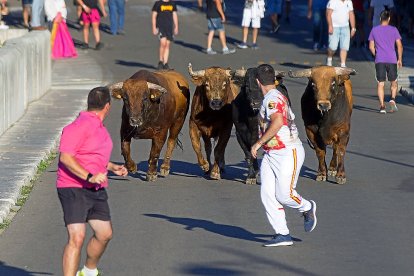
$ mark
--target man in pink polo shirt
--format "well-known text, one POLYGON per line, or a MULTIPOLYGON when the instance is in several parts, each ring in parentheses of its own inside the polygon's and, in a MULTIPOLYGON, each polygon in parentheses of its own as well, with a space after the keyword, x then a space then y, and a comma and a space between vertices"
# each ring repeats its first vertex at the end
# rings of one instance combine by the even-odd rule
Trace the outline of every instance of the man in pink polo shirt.
POLYGON ((110 209, 107 201, 108 197, 105 189, 108 185, 107 173, 108 169, 118 176, 127 176, 127 171, 124 166, 115 164, 109 161, 113 145, 110 135, 102 122, 109 113, 111 107, 109 90, 104 87, 97 87, 90 91, 88 98, 88 110, 81 113, 74 121, 63 129, 59 149, 60 153, 56 183, 58 195, 63 209, 65 223, 68 233, 68 242, 64 248, 63 259, 63 276, 93 276, 98 275, 97 264, 112 236, 112 228, 110 218, 110 209), (77 272, 86 231, 86 222, 90 225, 94 232, 87 246, 87 256, 85 265, 81 271, 77 272))

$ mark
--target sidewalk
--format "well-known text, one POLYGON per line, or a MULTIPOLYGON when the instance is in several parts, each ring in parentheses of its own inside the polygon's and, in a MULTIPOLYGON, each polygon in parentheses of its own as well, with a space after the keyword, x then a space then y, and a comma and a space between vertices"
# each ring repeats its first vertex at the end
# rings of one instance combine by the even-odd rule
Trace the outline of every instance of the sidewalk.
POLYGON ((86 97, 90 89, 102 84, 102 70, 92 58, 79 50, 79 57, 75 59, 53 61, 52 69, 52 89, 40 99, 31 103, 23 117, 0 137, 0 224, 8 216, 10 209, 16 202, 20 194, 21 187, 29 184, 31 179, 35 176, 38 166, 42 160, 46 159, 56 148, 62 128, 73 120, 81 110, 86 107, 86 97))

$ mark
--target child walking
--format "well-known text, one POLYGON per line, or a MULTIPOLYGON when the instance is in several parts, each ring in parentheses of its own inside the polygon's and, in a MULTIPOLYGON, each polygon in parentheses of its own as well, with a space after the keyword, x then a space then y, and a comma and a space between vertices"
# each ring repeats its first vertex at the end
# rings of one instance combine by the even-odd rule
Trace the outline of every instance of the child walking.
POLYGON ((154 3, 152 10, 152 31, 154 35, 158 35, 160 40, 159 55, 159 62, 157 68, 158 70, 165 69, 170 69, 168 63, 169 54, 170 48, 170 43, 173 39, 173 35, 178 35, 178 23, 177 8, 175 2, 168 0, 160 0, 154 3))
POLYGON ((100 23, 100 10, 102 13, 103 17, 107 16, 104 5, 104 0, 77 0, 79 4, 82 8, 82 12, 81 16, 83 23, 83 30, 84 44, 80 47, 84 49, 89 49, 89 29, 91 24, 92 26, 93 33, 95 40, 96 44, 95 49, 98 50, 102 49, 103 45, 100 41, 100 32, 99 27, 100 23))

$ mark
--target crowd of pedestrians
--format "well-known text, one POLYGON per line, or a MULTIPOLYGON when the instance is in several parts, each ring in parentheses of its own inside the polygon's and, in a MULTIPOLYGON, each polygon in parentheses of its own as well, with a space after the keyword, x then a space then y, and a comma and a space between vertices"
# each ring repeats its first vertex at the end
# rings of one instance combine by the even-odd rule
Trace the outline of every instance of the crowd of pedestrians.
MULTIPOLYGON (((350 47, 368 47, 370 41, 368 35, 373 28, 382 24, 380 16, 384 10, 388 10, 390 15, 389 25, 395 26, 400 34, 405 34, 409 37, 414 37, 414 1, 410 0, 307 0, 308 9, 307 18, 312 21, 313 31, 313 44, 309 46, 315 51, 327 51, 326 65, 332 66, 336 64, 332 61, 335 55, 339 51, 340 66, 345 67, 348 53, 350 47)), ((290 23, 291 0, 244 0, 241 18, 241 42, 235 45, 240 49, 259 49, 258 42, 259 33, 265 19, 270 25, 269 33, 277 34, 281 27, 281 18, 284 17, 286 23, 290 23), (249 33, 251 29, 251 44, 249 40, 249 33)), ((105 8, 106 4, 109 11, 110 35, 125 35, 124 23, 125 19, 125 0, 74 0, 79 25, 83 32, 83 42, 78 47, 82 49, 90 49, 90 29, 95 41, 94 49, 99 50, 105 46, 101 41, 100 26, 101 19, 107 16, 105 8)), ((153 34, 157 36, 160 42, 159 49, 159 58, 157 69, 169 69, 170 44, 178 34, 178 21, 177 6, 174 0, 158 0, 153 6, 151 24, 153 34)), ((235 53, 236 49, 229 47, 227 43, 225 27, 226 19, 226 5, 224 0, 197 0, 196 4, 200 12, 204 12, 207 19, 206 29, 208 30, 205 53, 209 55, 235 53), (221 46, 220 50, 213 49, 213 39, 217 32, 221 46)), ((49 24, 45 24, 45 10, 55 10, 59 5, 64 7, 64 11, 60 11, 59 23, 66 20, 66 7, 62 0, 22 0, 22 26, 31 30, 53 30, 53 24, 57 13, 46 14, 49 24)), ((1 14, 7 14, 7 0, 0 0, 1 8, 1 14)), ((5 28, 4 24, 0 24, 0 29, 5 28)))

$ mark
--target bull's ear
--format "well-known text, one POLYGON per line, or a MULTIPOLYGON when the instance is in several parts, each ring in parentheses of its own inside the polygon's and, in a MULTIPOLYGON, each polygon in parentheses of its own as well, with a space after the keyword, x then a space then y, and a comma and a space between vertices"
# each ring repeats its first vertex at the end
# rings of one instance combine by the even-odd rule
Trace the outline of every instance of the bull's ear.
POLYGON ((188 72, 191 77, 193 83, 197 86, 198 86, 202 85, 205 81, 205 70, 193 71, 192 69, 192 65, 193 64, 189 63, 188 68, 188 72))
POLYGON ((123 98, 124 94, 124 90, 122 88, 120 89, 114 89, 112 92, 112 97, 116 98, 114 99, 119 99, 123 98))
POLYGON ((350 75, 339 75, 338 77, 337 75, 337 80, 340 85, 344 84, 345 81, 350 79, 350 75))
POLYGON ((107 86, 112 96, 113 97, 117 99, 121 99, 122 98, 124 94, 123 87, 123 82, 119 82, 107 86))
POLYGON ((153 102, 159 102, 159 101, 161 97, 164 93, 162 91, 158 90, 151 89, 150 92, 150 100, 153 102))
POLYGON ((191 76, 191 79, 194 84, 194 85, 198 86, 202 85, 205 81, 205 77, 203 76, 191 76))

